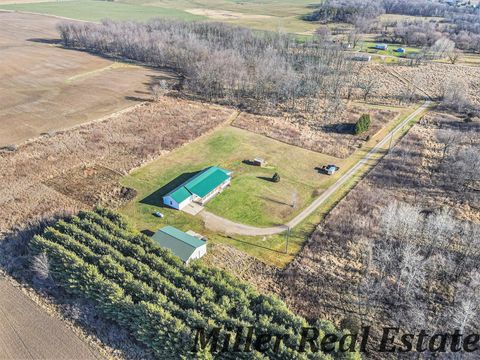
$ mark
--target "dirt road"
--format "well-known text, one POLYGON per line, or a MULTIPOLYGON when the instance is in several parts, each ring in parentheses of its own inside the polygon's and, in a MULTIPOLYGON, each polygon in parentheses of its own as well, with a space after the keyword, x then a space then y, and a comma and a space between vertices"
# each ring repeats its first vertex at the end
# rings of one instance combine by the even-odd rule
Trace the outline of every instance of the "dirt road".
POLYGON ((92 359, 101 359, 101 356, 86 344, 60 320, 49 315, 18 289, 0 275, 0 359, 73 359, 77 360, 92 359))
POLYGON ((353 177, 368 161, 373 160, 374 155, 394 136, 407 124, 430 105, 431 101, 427 99, 423 105, 413 112, 392 130, 359 161, 316 199, 299 214, 286 224, 267 228, 261 228, 242 224, 234 222, 211 213, 205 210, 200 213, 205 222, 205 226, 211 230, 223 232, 228 234, 232 234, 252 236, 263 236, 277 234, 296 226, 308 217, 345 183, 353 177))

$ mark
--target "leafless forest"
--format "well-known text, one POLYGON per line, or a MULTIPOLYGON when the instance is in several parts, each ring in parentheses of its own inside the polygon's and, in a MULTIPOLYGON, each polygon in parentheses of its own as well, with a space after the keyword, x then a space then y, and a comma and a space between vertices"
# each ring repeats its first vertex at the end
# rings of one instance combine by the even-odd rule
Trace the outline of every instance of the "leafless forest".
POLYGON ((341 47, 334 44, 312 40, 302 42, 290 35, 278 33, 255 33, 249 29, 218 23, 195 23, 166 21, 158 19, 147 23, 105 22, 101 24, 80 24, 64 23, 58 27, 64 46, 83 49, 91 52, 130 59, 158 67, 168 67, 178 72, 180 80, 176 87, 198 98, 237 106, 250 111, 272 114, 280 111, 301 112, 310 116, 318 116, 320 103, 328 102, 328 114, 334 114, 343 106, 343 101, 354 88, 368 88, 367 84, 358 84, 353 76, 358 73, 359 64, 347 60, 341 47))

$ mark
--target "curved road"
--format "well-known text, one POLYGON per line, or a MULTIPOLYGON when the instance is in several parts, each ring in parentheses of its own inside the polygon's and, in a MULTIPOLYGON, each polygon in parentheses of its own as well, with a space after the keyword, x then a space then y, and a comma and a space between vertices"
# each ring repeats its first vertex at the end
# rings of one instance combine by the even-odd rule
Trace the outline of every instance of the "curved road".
POLYGON ((254 236, 263 236, 277 234, 285 231, 296 226, 315 211, 321 205, 335 192, 345 183, 353 177, 357 171, 371 159, 389 140, 414 118, 431 104, 431 101, 427 99, 420 107, 413 112, 394 128, 359 161, 336 181, 335 183, 328 188, 316 199, 299 214, 294 218, 285 224, 266 228, 256 227, 234 222, 204 210, 200 213, 205 222, 205 226, 211 230, 223 232, 227 234, 232 234, 254 236))

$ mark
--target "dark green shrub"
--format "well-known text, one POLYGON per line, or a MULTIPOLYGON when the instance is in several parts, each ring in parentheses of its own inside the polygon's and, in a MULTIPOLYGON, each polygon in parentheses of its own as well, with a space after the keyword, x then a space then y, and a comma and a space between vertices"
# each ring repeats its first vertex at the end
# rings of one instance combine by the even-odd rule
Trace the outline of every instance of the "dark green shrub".
POLYGON ((357 135, 362 133, 368 131, 371 125, 371 121, 370 116, 369 114, 362 114, 357 122, 356 122, 354 130, 354 134, 357 135))
POLYGON ((280 175, 278 173, 274 173, 274 175, 272 177, 272 182, 278 183, 280 180, 280 175))

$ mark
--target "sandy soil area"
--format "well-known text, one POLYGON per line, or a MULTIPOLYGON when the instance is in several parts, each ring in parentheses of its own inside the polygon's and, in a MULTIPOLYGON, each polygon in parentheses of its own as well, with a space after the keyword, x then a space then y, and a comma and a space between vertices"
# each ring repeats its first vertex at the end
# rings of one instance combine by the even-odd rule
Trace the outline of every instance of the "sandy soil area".
POLYGON ((205 16, 217 20, 225 20, 248 19, 265 19, 272 17, 268 15, 262 15, 248 14, 237 12, 230 11, 226 10, 206 9, 188 9, 184 10, 192 14, 197 15, 205 16))
POLYGON ((0 146, 19 143, 42 134, 93 120, 111 113, 134 105, 142 101, 150 99, 149 84, 157 78, 168 75, 156 71, 136 66, 118 63, 82 52, 63 49, 56 42, 58 36, 54 26, 61 20, 46 16, 0 12, 0 50, 2 57, 0 69, 0 96, 2 100, 0 110, 0 146))

